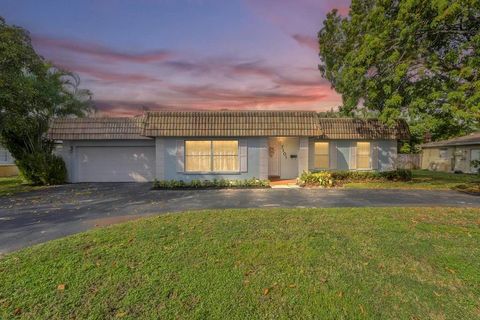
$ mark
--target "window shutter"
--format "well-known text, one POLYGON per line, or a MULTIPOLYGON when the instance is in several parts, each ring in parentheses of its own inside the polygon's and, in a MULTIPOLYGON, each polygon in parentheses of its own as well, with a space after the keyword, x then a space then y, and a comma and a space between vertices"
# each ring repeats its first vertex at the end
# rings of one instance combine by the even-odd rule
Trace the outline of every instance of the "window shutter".
POLYGON ((268 164, 269 160, 268 147, 268 138, 264 137, 263 137, 261 138, 260 139, 260 145, 261 145, 259 149, 260 155, 259 179, 268 179, 268 164))
MULTIPOLYGON (((310 138, 308 148, 309 148, 308 155, 308 170, 310 170, 314 168, 315 166, 315 142, 312 138, 311 140, 310 138)), ((330 149, 329 152, 330 154, 330 149)))
POLYGON ((184 172, 184 164, 185 156, 184 145, 184 141, 182 140, 177 140, 177 145, 176 150, 177 162, 176 160, 177 165, 176 166, 177 172, 184 172))
POLYGON ((330 165, 330 169, 337 169, 337 145, 335 141, 329 141, 329 151, 330 165))
POLYGON ((378 170, 379 166, 378 165, 379 160, 378 155, 378 142, 376 141, 372 141, 371 144, 371 168, 374 170, 378 170))
POLYGON ((248 172, 248 156, 247 139, 240 139, 239 142, 239 156, 240 172, 248 172))
POLYGON ((357 143, 358 142, 354 141, 352 143, 351 141, 350 154, 349 169, 352 170, 356 170, 357 168, 357 143))

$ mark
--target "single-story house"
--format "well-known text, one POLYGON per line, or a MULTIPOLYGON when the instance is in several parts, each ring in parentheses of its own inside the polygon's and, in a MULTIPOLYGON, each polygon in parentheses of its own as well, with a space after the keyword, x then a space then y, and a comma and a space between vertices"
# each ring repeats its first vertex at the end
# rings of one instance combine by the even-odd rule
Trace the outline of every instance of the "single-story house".
POLYGON ((18 169, 14 162, 13 158, 7 149, 1 145, 0 146, 0 177, 6 177, 15 176, 19 174, 18 169))
POLYGON ((121 118, 84 118, 56 119, 51 126, 48 137, 59 142, 59 153, 66 162, 70 182, 115 182, 164 180, 223 179, 273 178, 290 179, 298 177, 303 171, 328 169, 349 170, 391 170, 395 168, 398 139, 409 139, 408 126, 402 120, 395 126, 389 127, 376 120, 337 118, 320 118, 316 112, 304 111, 218 111, 186 112, 165 111, 161 112, 147 112, 143 117, 121 118))
POLYGON ((480 160, 480 131, 469 135, 459 137, 447 140, 426 143, 422 145, 422 169, 426 169, 438 171, 453 172, 475 173, 476 169, 471 165, 471 161, 476 160, 480 160))

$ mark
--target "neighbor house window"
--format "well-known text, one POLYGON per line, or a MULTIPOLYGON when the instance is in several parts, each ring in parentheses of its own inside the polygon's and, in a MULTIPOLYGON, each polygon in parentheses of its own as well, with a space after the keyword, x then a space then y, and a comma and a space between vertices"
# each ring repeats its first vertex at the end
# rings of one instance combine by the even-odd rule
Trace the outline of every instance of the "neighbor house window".
POLYGON ((448 149, 446 148, 441 148, 443 149, 439 149, 439 155, 440 159, 448 159, 448 149))
POLYGON ((371 160, 370 142, 357 142, 357 169, 370 169, 371 165, 370 166, 371 160))
POLYGON ((10 154, 7 149, 1 146, 0 147, 0 164, 9 164, 13 163, 13 160, 10 154))
POLYGON ((185 171, 190 172, 239 172, 238 141, 234 140, 213 140, 192 141, 185 141, 185 171))
POLYGON ((315 154, 315 162, 314 164, 316 169, 328 169, 329 167, 329 143, 327 142, 315 142, 314 146, 315 154))

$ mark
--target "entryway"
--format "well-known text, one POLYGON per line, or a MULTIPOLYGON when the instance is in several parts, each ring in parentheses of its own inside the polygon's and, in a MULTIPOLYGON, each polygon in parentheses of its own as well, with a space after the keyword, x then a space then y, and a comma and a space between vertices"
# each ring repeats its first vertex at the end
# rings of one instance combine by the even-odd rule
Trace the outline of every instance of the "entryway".
POLYGON ((273 180, 278 179, 284 180, 295 179, 298 177, 298 163, 299 141, 299 137, 272 137, 268 139, 269 154, 268 171, 269 179, 273 180))

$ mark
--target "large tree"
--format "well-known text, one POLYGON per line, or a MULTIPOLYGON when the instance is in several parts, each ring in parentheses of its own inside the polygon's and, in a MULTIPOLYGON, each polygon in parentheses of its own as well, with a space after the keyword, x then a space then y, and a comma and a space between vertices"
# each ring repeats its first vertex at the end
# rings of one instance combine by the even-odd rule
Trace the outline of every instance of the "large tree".
POLYGON ((82 116, 91 109, 91 95, 89 91, 78 89, 79 79, 73 74, 55 67, 41 56, 37 54, 32 46, 30 37, 27 31, 19 27, 7 25, 4 19, 0 16, 0 141, 11 153, 24 177, 31 182, 37 184, 47 184, 63 182, 65 172, 65 167, 62 160, 53 154, 54 143, 46 137, 50 121, 55 117, 82 116))
POLYGON ((374 112, 384 121, 391 124, 398 118, 405 118, 410 124, 414 138, 420 140, 424 133, 429 132, 435 140, 462 134, 478 129, 480 116, 480 0, 352 0, 348 16, 342 17, 335 9, 329 13, 318 35, 321 63, 319 67, 322 74, 343 97, 342 113, 353 114, 359 111, 374 112))

